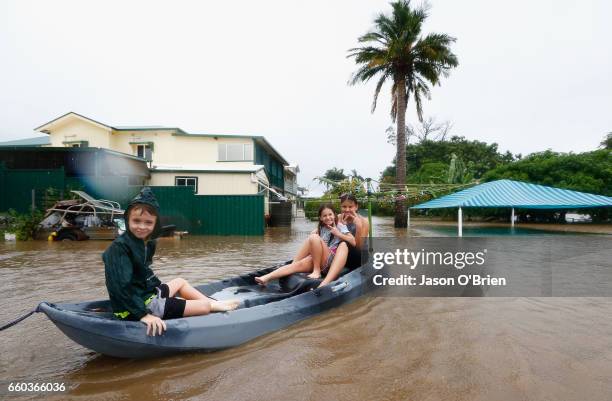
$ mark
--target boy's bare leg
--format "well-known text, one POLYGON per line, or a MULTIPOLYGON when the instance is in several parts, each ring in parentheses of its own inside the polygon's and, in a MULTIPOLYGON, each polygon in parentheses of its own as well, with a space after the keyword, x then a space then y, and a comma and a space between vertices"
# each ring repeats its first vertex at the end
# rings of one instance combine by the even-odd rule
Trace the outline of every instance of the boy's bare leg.
POLYGON ((348 256, 348 247, 346 243, 342 242, 338 247, 335 254, 328 272, 326 276, 319 286, 320 287, 328 284, 338 278, 340 273, 346 264, 348 256))
POLYGON ((186 300, 185 309, 183 315, 184 317, 205 315, 210 313, 217 312, 221 312, 230 311, 235 309, 239 306, 239 301, 235 300, 224 301, 192 300, 186 300))
POLYGON ((169 288, 169 297, 179 296, 187 300, 212 300, 189 284, 185 279, 180 278, 176 278, 166 283, 169 288))
POLYGON ((192 303, 195 314, 191 315, 184 314, 184 316, 202 315, 212 312, 222 311, 235 309, 238 305, 239 302, 234 300, 220 301, 216 301, 208 297, 193 287, 185 280, 181 278, 177 278, 169 281, 167 284, 169 288, 169 296, 172 297, 177 295, 188 301, 205 301, 205 303, 210 304, 207 308, 203 303, 192 303), (227 307, 232 307, 229 309, 223 309, 227 307), (208 307, 208 313, 206 311, 208 307))
POLYGON ((294 273, 303 272, 308 272, 312 271, 313 264, 312 263, 312 256, 307 256, 301 260, 281 267, 268 274, 259 277, 255 277, 255 281, 260 284, 264 285, 271 280, 276 279, 287 276, 294 273))

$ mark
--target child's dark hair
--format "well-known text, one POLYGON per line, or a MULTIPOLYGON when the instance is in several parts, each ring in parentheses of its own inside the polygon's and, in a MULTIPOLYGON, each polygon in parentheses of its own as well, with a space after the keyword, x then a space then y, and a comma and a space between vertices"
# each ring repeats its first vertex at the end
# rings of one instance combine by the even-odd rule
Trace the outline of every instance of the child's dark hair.
POLYGON ((334 214, 334 223, 337 224, 337 220, 338 218, 337 213, 336 213, 332 204, 327 203, 321 205, 318 210, 318 220, 319 218, 318 225, 318 229, 317 229, 319 236, 321 232, 321 229, 326 225, 321 222, 321 218, 322 212, 326 209, 331 209, 334 214))
POLYGON ((351 201, 355 203, 355 205, 359 206, 359 203, 356 197, 351 193, 345 193, 341 195, 340 196, 340 202, 342 203, 346 201, 351 201))
POLYGON ((156 208, 151 205, 144 203, 136 203, 129 208, 128 215, 128 220, 134 210, 140 210, 140 211, 141 216, 144 212, 146 212, 158 218, 159 218, 156 208))

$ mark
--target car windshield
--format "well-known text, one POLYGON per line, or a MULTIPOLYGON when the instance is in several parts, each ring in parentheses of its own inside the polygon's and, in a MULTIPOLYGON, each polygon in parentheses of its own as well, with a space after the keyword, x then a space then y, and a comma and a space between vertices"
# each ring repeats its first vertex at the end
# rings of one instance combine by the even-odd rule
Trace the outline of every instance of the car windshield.
POLYGON ((114 219, 114 221, 116 225, 120 230, 125 231, 125 223, 124 219, 120 218, 122 219, 114 219))

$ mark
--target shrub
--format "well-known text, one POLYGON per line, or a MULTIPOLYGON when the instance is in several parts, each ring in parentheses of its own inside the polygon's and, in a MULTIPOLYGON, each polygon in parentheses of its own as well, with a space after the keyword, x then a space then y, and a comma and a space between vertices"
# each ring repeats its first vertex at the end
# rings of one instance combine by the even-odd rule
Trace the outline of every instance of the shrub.
POLYGON ((16 239, 20 241, 26 241, 34 238, 34 236, 39 224, 43 217, 43 213, 37 210, 31 213, 22 214, 18 214, 14 209, 9 210, 10 222, 6 230, 7 231, 16 233, 16 239))

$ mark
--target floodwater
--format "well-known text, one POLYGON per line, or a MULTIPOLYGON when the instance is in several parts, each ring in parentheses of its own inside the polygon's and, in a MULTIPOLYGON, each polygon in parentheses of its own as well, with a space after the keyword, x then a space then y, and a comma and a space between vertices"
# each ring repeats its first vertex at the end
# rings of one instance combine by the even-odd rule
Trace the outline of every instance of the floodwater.
MULTIPOLYGON (((44 315, 36 314, 0 334, 0 381, 68 382, 77 385, 76 389, 52 399, 85 400, 315 400, 610 400, 612 387, 612 298, 386 298, 364 297, 354 302, 232 349, 209 354, 192 354, 142 361, 116 359, 96 354, 70 341, 44 315)), ((6 322, 35 307, 41 301, 79 301, 105 298, 104 275, 100 254, 110 242, 90 241, 75 243, 0 243, 0 322, 6 322)), ((269 229, 263 237, 191 237, 160 240, 153 268, 163 281, 179 276, 198 284, 266 266, 291 258, 314 224, 300 220, 290 229, 269 229)), ((419 235, 424 231, 393 230, 391 219, 379 218, 374 221, 375 237, 419 235)), ((9 397, 5 399, 41 399, 41 396, 9 397)))

